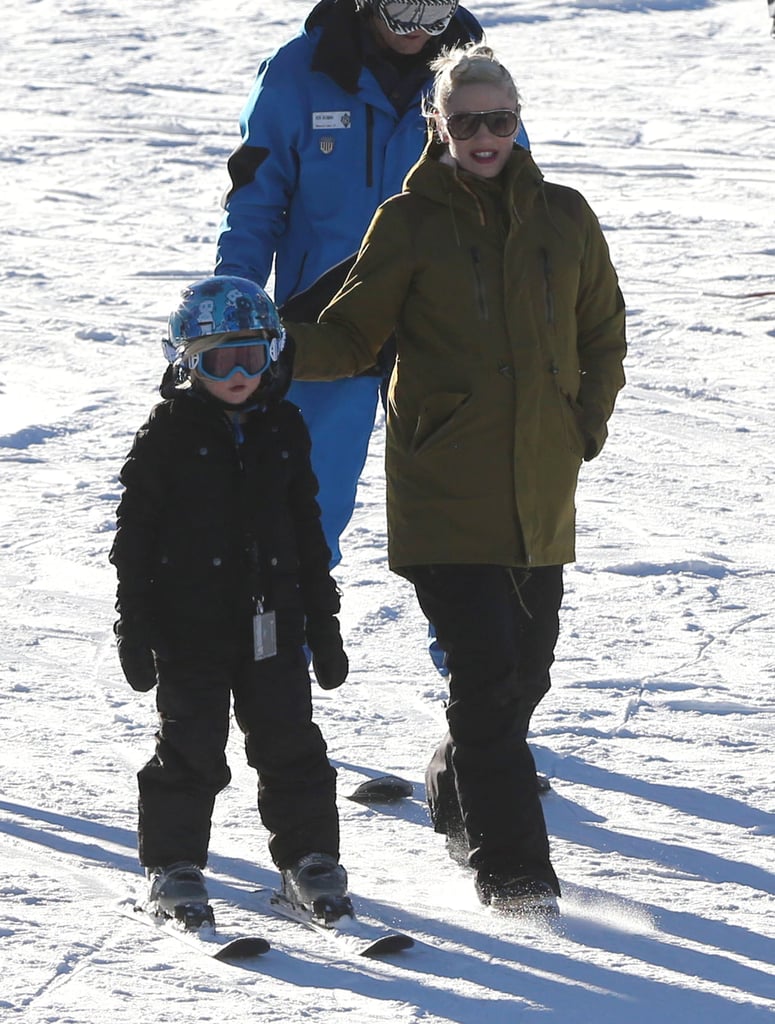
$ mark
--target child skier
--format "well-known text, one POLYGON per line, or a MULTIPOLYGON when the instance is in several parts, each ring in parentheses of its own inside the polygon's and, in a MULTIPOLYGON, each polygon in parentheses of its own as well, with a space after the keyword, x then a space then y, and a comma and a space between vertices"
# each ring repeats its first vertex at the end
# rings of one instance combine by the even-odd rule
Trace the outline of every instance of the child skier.
POLYGON ((139 773, 139 855, 149 880, 147 909, 195 928, 213 919, 204 878, 215 797, 231 780, 225 754, 232 694, 236 721, 244 734, 247 761, 258 772, 258 809, 269 836, 269 852, 280 870, 285 895, 313 915, 329 919, 352 913, 345 870, 339 863, 339 833, 334 774, 321 733, 312 720, 310 681, 303 644, 309 647, 317 680, 326 690, 341 685, 349 671, 338 624, 339 594, 328 570, 330 555, 320 524, 308 434, 298 409, 283 399, 290 381, 279 360, 285 337, 275 307, 260 286, 240 278, 220 276, 195 283, 183 291, 181 305, 171 314, 165 352, 170 363, 159 390, 163 398, 137 435, 120 477, 125 489, 117 513, 117 534, 109 557, 118 573, 116 636, 121 667, 132 689, 145 692, 156 686, 160 721, 155 754, 139 773))

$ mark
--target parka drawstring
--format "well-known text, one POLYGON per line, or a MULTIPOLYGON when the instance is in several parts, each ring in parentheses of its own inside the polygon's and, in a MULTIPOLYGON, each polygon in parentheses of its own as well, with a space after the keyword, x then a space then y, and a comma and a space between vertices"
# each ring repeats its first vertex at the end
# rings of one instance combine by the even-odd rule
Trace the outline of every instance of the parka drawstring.
POLYGON ((532 620, 533 616, 529 609, 525 603, 521 593, 520 585, 517 581, 515 577, 513 568, 508 567, 508 573, 513 585, 515 593, 520 604, 521 608, 527 617, 532 620))
MULTIPOLYGON (((455 174, 455 180, 461 187, 473 200, 478 211, 480 226, 485 227, 487 223, 484 207, 476 193, 471 189, 455 174)), ((451 190, 447 192, 447 202, 452 220, 455 237, 458 248, 462 248, 462 243, 458 225, 457 216, 453 200, 453 194, 451 190)))
POLYGON ((471 196, 475 203, 479 214, 479 220, 480 226, 484 227, 487 225, 487 221, 484 206, 476 192, 462 179, 456 175, 456 180, 467 194, 471 196))

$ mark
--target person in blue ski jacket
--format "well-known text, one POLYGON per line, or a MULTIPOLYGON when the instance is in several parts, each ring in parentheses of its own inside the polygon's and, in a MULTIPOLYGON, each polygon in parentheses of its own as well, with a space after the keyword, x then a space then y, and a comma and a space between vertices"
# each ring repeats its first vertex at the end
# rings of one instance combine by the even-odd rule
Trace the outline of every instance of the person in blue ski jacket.
MULTIPOLYGON (((483 31, 474 16, 454 0, 321 0, 312 10, 298 34, 261 63, 254 86, 240 117, 241 142, 227 163, 231 181, 219 234, 215 273, 246 277, 265 287, 275 263, 274 298, 285 317, 313 322, 335 294, 354 260, 374 212, 385 199, 401 191, 404 178, 421 155, 427 136, 421 101, 433 78, 428 65, 443 49, 482 39, 483 31)), ((313 467, 318 478, 323 529, 332 554, 331 568, 341 562, 340 537, 350 520, 375 418, 384 366, 378 366, 355 378, 322 382, 294 381, 287 397, 301 409, 311 435, 313 467)), ((521 126, 517 142, 529 146, 521 126)))

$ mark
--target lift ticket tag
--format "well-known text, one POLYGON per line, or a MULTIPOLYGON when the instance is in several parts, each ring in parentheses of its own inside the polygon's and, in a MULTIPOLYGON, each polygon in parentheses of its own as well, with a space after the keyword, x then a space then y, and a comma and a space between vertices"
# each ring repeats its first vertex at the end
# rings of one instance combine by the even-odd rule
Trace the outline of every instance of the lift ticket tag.
POLYGON ((254 661, 258 661, 270 658, 276 655, 277 651, 276 630, 276 615, 274 611, 266 611, 253 616, 254 661))

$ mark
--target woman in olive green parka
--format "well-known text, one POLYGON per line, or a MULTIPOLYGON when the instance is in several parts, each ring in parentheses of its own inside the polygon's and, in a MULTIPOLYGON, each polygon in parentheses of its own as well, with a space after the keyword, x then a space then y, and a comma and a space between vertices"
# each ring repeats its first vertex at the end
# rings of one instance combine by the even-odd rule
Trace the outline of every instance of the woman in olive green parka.
MULTIPOLYGON (((451 697, 445 758, 449 769, 464 747, 484 749, 512 731, 525 735, 530 712, 547 688, 561 589, 561 566, 575 558, 575 491, 580 464, 601 450, 617 393, 624 384, 624 304, 599 222, 582 196, 572 189, 545 181, 529 152, 511 143, 518 120, 518 96, 509 74, 482 45, 453 52, 437 61, 434 131, 419 162, 407 176, 403 192, 384 203, 375 215, 348 280, 316 324, 285 324, 296 345, 294 376, 304 379, 330 379, 358 374, 372 365, 384 340, 394 331, 398 356, 389 391, 386 453, 388 544, 390 567, 411 579, 448 655, 451 697), (502 598, 493 598, 492 572, 510 576, 513 593, 540 567, 553 567, 535 579, 552 578, 554 601, 538 679, 520 680, 518 662, 532 630, 513 618, 531 609, 504 611, 504 636, 463 643, 451 631, 446 612, 428 592, 431 573, 445 578, 437 597, 453 583, 482 579, 483 593, 471 593, 471 620, 491 598, 496 619, 502 598), (465 703, 469 688, 477 703, 501 710, 472 735, 455 741, 455 696, 465 703), (477 646, 511 651, 489 668, 471 654, 477 646), (521 703, 511 718, 502 708, 521 703)), ((545 850, 539 871, 529 857, 514 854, 514 839, 492 838, 494 828, 466 806, 465 781, 458 770, 455 781, 469 846, 469 862, 479 869, 479 895, 493 906, 488 879, 519 871, 560 891, 545 850)), ((505 813, 511 803, 526 799, 507 795, 505 813)), ((476 633, 469 620, 463 633, 476 633)))
POLYGON ((389 392, 386 457, 389 556, 392 569, 427 562, 459 562, 525 566, 567 563, 575 558, 574 492, 580 463, 601 451, 617 392, 623 386, 624 305, 598 220, 578 191, 545 182, 528 151, 515 146, 500 181, 467 179, 439 161, 441 145, 432 141, 406 180, 405 191, 381 206, 367 234, 357 262, 340 294, 321 316, 321 326, 287 324, 296 344, 294 375, 302 379, 332 379, 356 374, 372 366, 383 342, 395 329, 398 359, 389 392))

